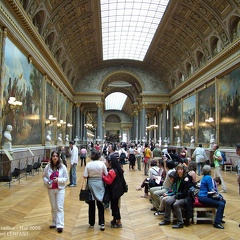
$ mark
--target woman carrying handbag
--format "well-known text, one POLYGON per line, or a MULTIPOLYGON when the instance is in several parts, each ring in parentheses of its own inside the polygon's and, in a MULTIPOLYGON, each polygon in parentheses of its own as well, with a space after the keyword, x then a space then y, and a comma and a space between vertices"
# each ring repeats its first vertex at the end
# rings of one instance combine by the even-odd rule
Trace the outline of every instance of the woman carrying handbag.
POLYGON ((92 200, 88 201, 87 202, 89 206, 88 214, 89 220, 89 228, 93 228, 95 224, 95 210, 97 204, 98 212, 98 219, 101 231, 105 231, 104 208, 103 203, 103 199, 105 191, 105 187, 104 183, 102 179, 102 175, 108 175, 108 172, 106 166, 103 162, 99 160, 100 158, 100 153, 96 149, 92 149, 91 154, 91 161, 87 163, 83 175, 84 179, 87 179, 87 186, 90 190, 92 194, 92 200))

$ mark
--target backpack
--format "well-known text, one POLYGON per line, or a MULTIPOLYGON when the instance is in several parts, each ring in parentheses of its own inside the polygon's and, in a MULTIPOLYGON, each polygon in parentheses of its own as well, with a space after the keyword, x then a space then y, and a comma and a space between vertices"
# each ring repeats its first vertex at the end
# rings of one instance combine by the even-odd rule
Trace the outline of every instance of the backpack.
POLYGON ((226 156, 224 152, 220 151, 221 153, 222 160, 220 164, 223 165, 225 165, 223 164, 227 161, 226 156))
POLYGON ((125 152, 121 152, 120 156, 120 160, 122 160, 126 158, 126 156, 125 152))

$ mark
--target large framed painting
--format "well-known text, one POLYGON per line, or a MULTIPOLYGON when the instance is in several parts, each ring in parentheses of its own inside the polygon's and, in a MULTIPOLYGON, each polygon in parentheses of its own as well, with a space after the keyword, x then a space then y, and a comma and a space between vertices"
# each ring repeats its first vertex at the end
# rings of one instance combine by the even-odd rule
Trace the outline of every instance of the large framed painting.
POLYGON ((219 79, 217 82, 218 87, 219 115, 219 142, 220 146, 230 146, 235 147, 235 144, 240 142, 239 138, 240 126, 240 68, 238 68, 233 71, 219 79))
POLYGON ((181 140, 181 130, 182 114, 182 102, 180 102, 178 103, 174 105, 173 104, 172 111, 172 115, 173 131, 173 143, 177 143, 177 140, 179 136, 181 140))
POLYGON ((66 101, 66 135, 69 135, 69 138, 72 139, 72 133, 71 135, 72 131, 72 128, 68 127, 67 128, 67 124, 72 124, 73 126, 72 119, 72 106, 70 102, 68 101, 66 101))
POLYGON ((43 75, 15 45, 10 39, 6 38, 5 51, 5 57, 3 63, 3 70, 2 87, 3 93, 3 130, 5 130, 7 125, 12 125, 13 129, 11 133, 12 137, 12 145, 18 145, 41 144, 42 140, 42 136, 41 132, 42 126, 42 122, 41 118, 43 109, 42 110, 43 102, 42 93, 43 75), (10 110, 8 100, 11 97, 15 97, 17 101, 22 101, 22 106, 18 109, 10 110))
POLYGON ((183 114, 182 118, 183 126, 183 142, 186 143, 190 143, 192 137, 195 141, 195 123, 196 105, 196 95, 192 95, 192 96, 183 100, 183 114))
MULTIPOLYGON (((58 93, 58 112, 57 114, 58 122, 60 122, 60 120, 63 120, 63 122, 66 122, 66 106, 65 101, 66 101, 64 97, 63 98, 62 94, 58 93)), ((64 133, 65 135, 64 130, 66 126, 67 125, 63 126, 59 129, 58 134, 61 133, 63 135, 64 133)))
POLYGON ((198 142, 201 143, 205 143, 210 142, 211 134, 214 134, 215 137, 216 116, 216 111, 215 90, 215 84, 213 84, 198 92, 198 142), (211 119, 214 121, 209 121, 209 119, 211 119))
POLYGON ((106 141, 109 142, 119 142, 119 134, 120 134, 119 130, 107 130, 106 133, 106 141))
MULTIPOLYGON (((46 118, 49 118, 50 114, 51 115, 54 117, 58 117, 57 114, 57 107, 56 109, 57 103, 57 93, 56 91, 49 82, 46 82, 46 118)), ((53 135, 53 131, 54 129, 53 124, 50 124, 50 125, 46 127, 46 131, 50 133, 50 135, 53 135)), ((52 140, 54 140, 54 137, 52 137, 52 140)), ((59 119, 56 120, 59 121, 59 119)))

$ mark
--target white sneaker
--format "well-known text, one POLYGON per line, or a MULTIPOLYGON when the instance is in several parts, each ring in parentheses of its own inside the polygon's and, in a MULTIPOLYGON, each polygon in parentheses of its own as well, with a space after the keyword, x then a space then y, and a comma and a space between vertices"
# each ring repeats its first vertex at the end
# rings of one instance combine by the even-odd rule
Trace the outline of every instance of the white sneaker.
POLYGON ((219 191, 219 193, 226 193, 228 191, 224 190, 220 190, 222 191, 219 191))
POLYGON ((104 224, 101 224, 100 229, 102 231, 106 230, 105 229, 105 228, 104 224))

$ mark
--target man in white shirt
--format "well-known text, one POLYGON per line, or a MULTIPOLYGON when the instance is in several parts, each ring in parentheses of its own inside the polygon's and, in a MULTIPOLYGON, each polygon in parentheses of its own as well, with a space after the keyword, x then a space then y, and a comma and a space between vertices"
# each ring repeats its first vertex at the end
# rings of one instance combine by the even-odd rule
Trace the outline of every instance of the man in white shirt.
POLYGON ((76 187, 77 184, 76 167, 78 163, 78 148, 75 146, 73 141, 71 141, 69 142, 70 150, 70 156, 71 154, 70 163, 70 184, 67 186, 72 187, 76 187))

